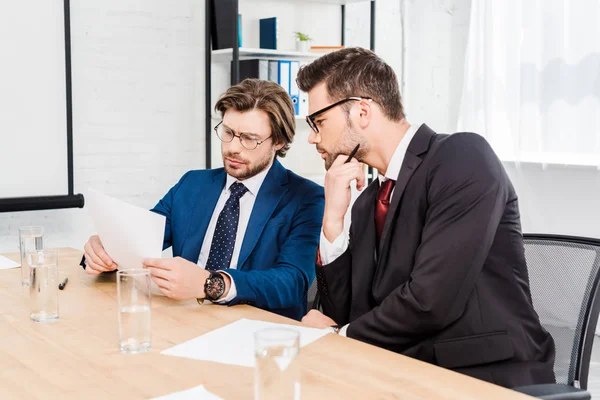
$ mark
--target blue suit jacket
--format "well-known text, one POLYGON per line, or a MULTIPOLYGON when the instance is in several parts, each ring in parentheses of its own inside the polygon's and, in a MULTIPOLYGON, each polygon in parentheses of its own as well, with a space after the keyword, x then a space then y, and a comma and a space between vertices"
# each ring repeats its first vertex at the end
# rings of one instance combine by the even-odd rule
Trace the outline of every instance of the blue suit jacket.
MULTIPOLYGON (((276 159, 260 189, 253 208, 245 235, 241 247, 237 269, 226 269, 236 283, 237 295, 229 304, 250 304, 298 320, 306 313, 307 291, 315 276, 314 262, 320 235, 324 205, 324 195, 322 187, 285 169, 276 159)), ((197 263, 205 235, 215 207, 226 181, 226 171, 221 169, 188 171, 152 210, 166 217, 166 224, 163 248, 173 247, 173 256, 178 256, 197 263)))

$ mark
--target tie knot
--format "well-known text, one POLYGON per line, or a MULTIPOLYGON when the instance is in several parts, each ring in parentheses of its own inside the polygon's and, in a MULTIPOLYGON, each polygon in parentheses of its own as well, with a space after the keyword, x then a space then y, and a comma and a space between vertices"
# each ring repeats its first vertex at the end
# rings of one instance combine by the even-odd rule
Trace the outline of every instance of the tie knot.
POLYGON ((235 198, 239 199, 249 190, 243 184, 239 182, 234 182, 230 187, 230 192, 232 197, 237 197, 235 198))
POLYGON ((378 193, 378 201, 382 201, 386 202, 389 201, 390 195, 392 190, 394 186, 395 181, 391 179, 388 179, 381 183, 378 193))

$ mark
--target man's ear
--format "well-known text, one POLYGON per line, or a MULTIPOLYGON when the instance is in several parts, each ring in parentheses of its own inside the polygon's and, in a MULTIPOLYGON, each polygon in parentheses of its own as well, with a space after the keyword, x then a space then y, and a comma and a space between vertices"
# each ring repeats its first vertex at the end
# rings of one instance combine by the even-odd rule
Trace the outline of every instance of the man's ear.
POLYGON ((373 102, 367 99, 362 99, 356 108, 358 112, 358 121, 360 128, 364 129, 368 126, 371 119, 373 115, 373 102))

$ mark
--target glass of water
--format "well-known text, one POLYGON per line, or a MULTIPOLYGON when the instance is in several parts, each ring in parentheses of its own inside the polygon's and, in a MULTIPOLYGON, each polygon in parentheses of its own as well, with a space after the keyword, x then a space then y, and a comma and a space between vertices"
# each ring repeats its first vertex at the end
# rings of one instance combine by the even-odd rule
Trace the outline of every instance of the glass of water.
POLYGON ((151 285, 150 271, 146 269, 126 269, 117 271, 118 308, 119 344, 121 352, 128 354, 145 352, 151 350, 151 293, 150 289, 151 285))
POLYGON ((277 399, 300 400, 300 371, 298 363, 294 361, 299 351, 299 332, 289 329, 270 328, 255 332, 255 358, 256 362, 255 373, 255 400, 264 400, 277 399))
POLYGON ((27 262, 27 254, 31 252, 43 250, 43 242, 44 228, 41 226, 27 226, 19 228, 20 258, 21 256, 21 284, 26 287, 30 285, 29 278, 30 274, 29 265, 27 262))
POLYGON ((29 252, 25 255, 29 272, 29 297, 31 310, 30 317, 32 321, 41 323, 54 321, 58 319, 58 287, 59 283, 58 272, 58 252, 55 248, 29 252))

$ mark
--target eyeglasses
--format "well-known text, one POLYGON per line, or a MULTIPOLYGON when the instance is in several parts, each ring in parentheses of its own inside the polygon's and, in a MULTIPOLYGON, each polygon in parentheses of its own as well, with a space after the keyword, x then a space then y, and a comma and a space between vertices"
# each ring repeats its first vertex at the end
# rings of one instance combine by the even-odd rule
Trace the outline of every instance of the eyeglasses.
POLYGON ((353 101, 367 100, 372 101, 372 98, 362 97, 348 97, 323 108, 311 114, 306 117, 306 121, 307 123, 315 133, 319 133, 318 127, 315 122, 315 118, 319 115, 324 113, 329 110, 337 106, 349 101, 353 101))
POLYGON ((232 142, 235 137, 239 139, 242 146, 248 150, 253 150, 273 136, 271 135, 263 140, 252 137, 253 133, 241 133, 237 136, 231 129, 222 126, 223 120, 214 128, 214 130, 217 136, 221 141, 227 143, 232 142))

